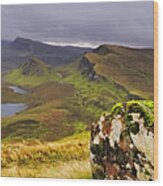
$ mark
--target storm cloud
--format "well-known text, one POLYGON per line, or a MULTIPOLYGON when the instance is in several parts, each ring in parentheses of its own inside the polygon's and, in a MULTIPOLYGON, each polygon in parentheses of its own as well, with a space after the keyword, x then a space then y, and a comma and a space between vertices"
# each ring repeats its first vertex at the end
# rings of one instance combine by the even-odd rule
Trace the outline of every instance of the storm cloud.
POLYGON ((146 2, 140 1, 142 2, 131 2, 85 3, 77 3, 55 4, 19 5, 2 5, 1 9, 2 33, 2 39, 9 40, 14 40, 17 36, 48 42, 63 42, 67 43, 86 42, 94 44, 113 43, 136 46, 142 46, 153 47, 153 1, 146 2))

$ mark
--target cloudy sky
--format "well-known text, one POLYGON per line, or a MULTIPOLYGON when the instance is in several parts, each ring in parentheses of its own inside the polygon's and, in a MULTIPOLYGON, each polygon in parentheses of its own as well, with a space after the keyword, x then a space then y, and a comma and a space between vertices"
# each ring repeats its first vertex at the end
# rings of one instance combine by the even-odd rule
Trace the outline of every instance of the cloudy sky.
POLYGON ((106 43, 113 43, 134 46, 142 46, 153 47, 153 1, 135 2, 93 3, 59 4, 25 5, 2 5, 1 9, 2 33, 2 39, 9 40, 13 40, 18 36, 51 43, 76 43, 96 45, 106 43))

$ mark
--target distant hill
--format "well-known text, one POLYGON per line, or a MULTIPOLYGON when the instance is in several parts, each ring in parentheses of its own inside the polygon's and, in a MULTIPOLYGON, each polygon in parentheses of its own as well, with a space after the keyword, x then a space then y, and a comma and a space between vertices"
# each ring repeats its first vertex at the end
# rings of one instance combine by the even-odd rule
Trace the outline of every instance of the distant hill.
POLYGON ((28 39, 17 37, 13 42, 11 41, 6 41, 2 40, 1 43, 1 48, 2 68, 2 72, 5 72, 11 69, 15 68, 22 63, 32 56, 37 57, 44 61, 46 63, 53 66, 57 66, 70 63, 80 56, 86 51, 87 51, 91 50, 88 48, 84 48, 68 46, 63 47, 61 46, 54 46, 31 40, 32 39, 28 39))
POLYGON ((25 110, 10 118, 3 119, 3 140, 24 139, 36 139, 48 141, 57 140, 70 135, 90 129, 90 124, 94 121, 96 121, 103 112, 110 112, 116 103, 123 103, 129 100, 149 99, 153 100, 153 50, 149 49, 133 49, 124 47, 107 45, 102 45, 92 51, 89 51, 83 54, 72 63, 55 67, 46 64, 41 58, 31 57, 16 68, 5 74, 3 79, 2 94, 2 102, 12 101, 17 103, 21 101, 27 103, 29 107, 25 110), (29 94, 23 95, 27 97, 15 97, 7 88, 10 84, 20 86, 28 90, 29 94))
MULTIPOLYGON (((97 48, 91 51, 89 50, 76 59, 72 63, 68 62, 68 64, 60 64, 60 67, 55 67, 46 63, 42 59, 34 57, 29 57, 29 59, 22 62, 18 69, 16 68, 10 72, 5 76, 5 80, 11 83, 26 86, 27 84, 31 86, 36 86, 44 82, 51 81, 65 81, 74 85, 79 85, 78 89, 83 86, 82 78, 87 78, 84 80, 85 84, 86 84, 92 81, 96 81, 101 82, 102 87, 102 82, 106 82, 110 84, 115 89, 120 90, 127 93, 128 95, 127 99, 138 99, 140 98, 153 99, 154 93, 153 88, 154 90, 154 60, 153 49, 137 49, 111 45, 102 45, 97 48), (34 78, 32 82, 28 80, 34 78)), ((18 38, 19 42, 12 43, 16 46, 19 47, 18 43, 23 41, 18 38)), ((26 41, 26 47, 28 42, 30 43, 30 41, 26 41)), ((23 48, 23 44, 20 44, 22 48, 23 48)), ((44 53, 42 50, 42 56, 44 53)), ((29 44, 29 48, 31 47, 29 44)))
POLYGON ((30 60, 25 63, 21 65, 20 65, 19 69, 21 70, 22 74, 22 75, 29 76, 43 76, 50 72, 51 67, 50 66, 46 64, 42 61, 37 58, 31 58, 30 60))
POLYGON ((41 60, 35 57, 31 57, 24 63, 19 66, 19 67, 12 70, 4 76, 4 79, 11 83, 26 86, 36 86, 46 82, 56 81, 58 77, 56 73, 53 68, 49 65, 48 65, 41 60))
POLYGON ((154 56, 153 49, 136 49, 118 46, 106 45, 102 45, 95 49, 84 54, 80 60, 79 68, 82 74, 87 75, 89 80, 97 80, 102 78, 107 80, 110 79, 116 83, 120 86, 124 87, 131 92, 130 93, 145 97, 152 98, 154 94, 154 56))

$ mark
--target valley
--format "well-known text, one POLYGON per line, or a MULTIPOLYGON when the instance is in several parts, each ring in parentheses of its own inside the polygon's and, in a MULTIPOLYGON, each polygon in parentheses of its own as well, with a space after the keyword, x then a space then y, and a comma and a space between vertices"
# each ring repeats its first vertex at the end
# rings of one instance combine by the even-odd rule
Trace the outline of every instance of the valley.
MULTIPOLYGON (((102 112, 111 112, 112 107, 118 102, 124 102, 127 100, 139 99, 137 100, 153 99, 153 49, 134 49, 118 46, 106 45, 102 45, 95 49, 85 51, 71 61, 62 63, 54 66, 55 58, 53 63, 48 63, 35 54, 24 59, 17 66, 7 63, 12 68, 7 68, 7 71, 3 74, 2 81, 2 104, 11 103, 17 104, 22 103, 27 105, 26 109, 11 116, 2 118, 2 176, 43 177, 91 178, 91 172, 89 164, 89 146, 91 123, 97 120, 102 112), (27 91, 25 95, 10 89, 12 85, 27 91), (48 171, 47 175, 43 174, 45 170, 48 171), (70 175, 65 173, 70 171, 70 175)), ((23 47, 28 49, 29 43, 23 41, 23 45, 19 40, 19 48, 22 44, 21 50, 18 50, 20 55, 23 47)), ((6 65, 2 57, 2 65, 6 65)), ((41 44, 43 48, 48 46, 41 44)), ((72 50, 81 50, 74 48, 72 50)))

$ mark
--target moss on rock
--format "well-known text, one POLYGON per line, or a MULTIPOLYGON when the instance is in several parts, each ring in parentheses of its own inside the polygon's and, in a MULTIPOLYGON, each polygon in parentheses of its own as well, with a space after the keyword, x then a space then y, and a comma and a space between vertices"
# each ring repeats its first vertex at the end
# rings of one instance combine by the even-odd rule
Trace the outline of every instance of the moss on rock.
POLYGON ((154 106, 153 101, 149 100, 134 100, 124 103, 117 103, 112 109, 111 113, 103 114, 98 122, 92 125, 91 136, 91 158, 92 174, 95 179, 116 179, 123 180, 121 179, 134 180, 153 180, 153 172, 154 168, 153 161, 153 142, 154 132, 153 128, 154 124, 154 106))

